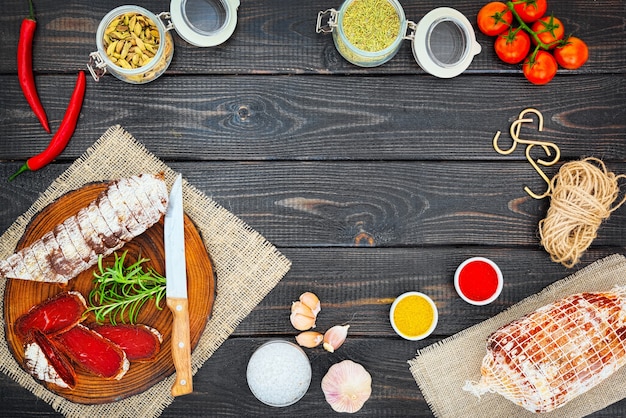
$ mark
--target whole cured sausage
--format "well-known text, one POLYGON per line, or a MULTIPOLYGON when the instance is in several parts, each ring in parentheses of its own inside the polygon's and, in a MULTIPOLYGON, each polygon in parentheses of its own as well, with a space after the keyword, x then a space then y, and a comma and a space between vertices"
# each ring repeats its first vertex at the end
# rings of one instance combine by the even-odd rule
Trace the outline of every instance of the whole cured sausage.
POLYGON ((0 277, 47 282, 65 283, 97 262, 99 255, 106 256, 112 253, 159 221, 166 211, 168 198, 167 189, 163 175, 141 174, 109 183, 108 187, 92 202, 86 207, 80 209, 76 215, 71 216, 29 246, 0 261, 0 277))

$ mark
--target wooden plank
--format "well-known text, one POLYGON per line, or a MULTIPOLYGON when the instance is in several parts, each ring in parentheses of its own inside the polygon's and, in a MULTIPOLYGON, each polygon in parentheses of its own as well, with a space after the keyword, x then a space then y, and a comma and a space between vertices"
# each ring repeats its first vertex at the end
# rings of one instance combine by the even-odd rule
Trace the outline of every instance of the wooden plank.
MULTIPOLYGON (((396 57, 383 66, 367 69, 351 65, 341 57, 334 47, 331 36, 314 33, 318 12, 330 8, 340 8, 342 1, 319 0, 303 2, 286 2, 281 0, 247 1, 243 0, 239 9, 238 25, 232 37, 224 44, 211 48, 199 48, 186 44, 179 36, 175 37, 175 57, 168 71, 172 74, 245 74, 271 73, 294 74, 326 73, 375 74, 424 74, 413 58, 409 41, 405 41, 396 57)), ((112 1, 89 3, 73 2, 71 9, 58 7, 58 3, 51 0, 41 0, 35 3, 39 25, 35 41, 35 67, 38 72, 52 73, 71 72, 84 68, 90 52, 96 50, 95 34, 100 20, 120 3, 112 1)), ((586 0, 564 2, 551 2, 548 10, 563 20, 567 33, 573 33, 587 42, 591 49, 589 63, 576 73, 624 73, 626 66, 626 38, 612 35, 622 32, 626 19, 626 12, 620 2, 590 2, 586 0)), ((12 0, 3 4, 3 47, 0 51, 0 73, 15 72, 15 59, 19 24, 28 11, 23 1, 12 0)), ((500 63, 493 52, 493 39, 478 33, 476 37, 484 50, 476 58, 468 71, 488 73, 519 73, 519 67, 500 63)), ((418 2, 403 2, 406 18, 417 22, 429 11, 442 5, 438 1, 427 0, 418 2)), ((465 15, 476 28, 475 19, 481 4, 468 0, 460 0, 451 5, 465 15)), ((145 6, 155 13, 169 10, 169 1, 157 0, 145 6)))
MULTIPOLYGON (((287 162, 244 163, 217 162, 200 166, 196 163, 172 164, 173 168, 180 171, 190 183, 244 220, 278 246, 331 246, 336 247, 375 246, 379 247, 441 245, 529 246, 538 248, 537 223, 545 216, 549 201, 531 199, 522 189, 526 185, 537 191, 544 190, 545 184, 527 162, 462 162, 442 164, 438 162, 361 162, 307 163, 287 162)), ((24 204, 35 200, 37 191, 44 191, 58 169, 47 169, 24 174, 0 190, 9 202, 19 193, 31 194, 30 200, 18 200, 4 208, 6 215, 0 220, 0 230, 4 230, 26 209, 24 204)), ((626 233, 626 205, 613 213, 602 226, 594 246, 620 246, 626 233)), ((0 178, 7 178, 18 166, 13 164, 0 164, 0 178)), ((608 166, 617 173, 626 173, 626 164, 621 163, 608 166)), ((547 174, 553 175, 555 166, 547 174)))
MULTIPOLYGON (((548 89, 531 87, 523 77, 469 76, 444 81, 427 76, 358 77, 310 76, 305 77, 271 76, 166 77, 144 86, 129 85, 107 75, 99 84, 90 80, 78 126, 73 138, 60 160, 70 161, 82 154, 110 125, 120 124, 162 159, 204 161, 227 160, 468 160, 485 159, 501 162, 507 159, 526 160, 522 147, 509 156, 501 156, 492 148, 492 139, 497 131, 503 131, 501 147, 508 148, 510 143, 509 127, 523 109, 533 107, 544 113, 544 130, 539 134, 536 125, 524 126, 522 137, 554 142, 560 147, 563 159, 574 159, 592 154, 609 160, 626 158, 626 77, 606 75, 555 78, 548 89)), ((25 159, 45 148, 51 136, 43 131, 24 99, 15 76, 0 76, 4 100, 11 105, 0 108, 0 135, 0 155, 6 159, 25 159)), ((57 129, 64 114, 76 75, 39 77, 39 91, 53 130, 57 129)))
MULTIPOLYGON (((309 353, 313 371, 312 381, 308 391, 302 400, 287 408, 277 408, 266 406, 254 398, 247 385, 245 371, 249 357, 255 349, 269 339, 265 338, 235 338, 227 341, 199 371, 194 377, 194 392, 176 400, 164 410, 162 417, 199 416, 258 416, 289 417, 298 416, 307 417, 320 416, 341 416, 332 411, 324 399, 320 386, 321 379, 332 364, 348 358, 363 364, 373 377, 371 397, 360 412, 359 416, 378 417, 382 416, 433 417, 408 369, 406 361, 415 355, 416 344, 406 341, 398 341, 391 344, 379 339, 349 339, 337 353, 309 353)), ((4 390, 0 394, 0 399, 3 403, 3 413, 12 417, 31 417, 35 414, 50 416, 58 416, 48 404, 37 399, 25 389, 20 387, 4 374, 0 374, 0 384, 4 390)), ((593 418, 611 418, 626 415, 626 401, 622 401, 589 416, 593 418)))
POLYGON ((420 291, 427 294, 435 301, 439 311, 439 323, 432 336, 417 345, 422 346, 431 344, 496 315, 523 299, 572 274, 593 261, 621 251, 621 247, 607 247, 590 251, 587 259, 571 270, 550 261, 546 253, 539 249, 468 247, 445 247, 432 248, 354 249, 322 248, 281 248, 282 253, 293 262, 290 272, 237 328, 235 335, 239 337, 255 335, 268 336, 272 335, 293 339, 298 333, 289 322, 290 305, 305 291, 312 291, 320 297, 322 311, 318 314, 315 330, 323 333, 333 325, 350 324, 349 335, 362 338, 381 337, 398 340, 389 322, 389 310, 392 302, 399 295, 408 291, 420 291), (454 273, 458 265, 466 259, 475 256, 488 257, 498 264, 504 275, 504 288, 501 295, 494 303, 480 307, 469 305, 458 296, 453 285, 454 273))

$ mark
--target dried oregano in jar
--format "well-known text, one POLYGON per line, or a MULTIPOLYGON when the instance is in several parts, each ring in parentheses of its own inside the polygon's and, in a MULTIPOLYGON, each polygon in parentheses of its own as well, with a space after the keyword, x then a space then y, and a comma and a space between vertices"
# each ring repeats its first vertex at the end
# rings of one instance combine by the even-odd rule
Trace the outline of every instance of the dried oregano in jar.
POLYGON ((397 39, 401 25, 400 17, 395 7, 388 0, 354 0, 348 6, 345 11, 342 22, 342 29, 348 41, 354 46, 364 51, 373 52, 380 51, 388 47, 397 39))

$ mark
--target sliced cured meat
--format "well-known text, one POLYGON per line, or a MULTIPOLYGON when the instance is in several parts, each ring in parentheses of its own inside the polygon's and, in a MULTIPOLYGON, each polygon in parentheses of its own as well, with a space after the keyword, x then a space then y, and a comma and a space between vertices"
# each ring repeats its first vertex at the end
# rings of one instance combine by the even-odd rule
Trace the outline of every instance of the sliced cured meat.
POLYGON ((65 332, 56 336, 55 340, 72 361, 87 371, 97 376, 107 379, 114 379, 118 380, 122 378, 129 368, 129 362, 123 350, 118 346, 91 329, 79 324, 65 332))
POLYGON ((79 209, 78 213, 68 218, 43 235, 40 239, 4 260, 0 260, 0 277, 50 282, 65 283, 97 262, 99 254, 106 257, 159 221, 166 211, 168 195, 163 175, 141 174, 123 182, 124 196, 116 184, 122 180, 110 183, 104 191, 86 207, 79 209), (132 193, 124 187, 131 184, 146 191, 144 194, 132 193))
POLYGON ((147 222, 147 220, 152 219, 156 214, 160 212, 158 208, 153 205, 148 196, 143 190, 143 187, 137 186, 137 183, 129 178, 123 178, 117 184, 118 188, 124 197, 126 202, 130 202, 134 205, 138 204, 141 211, 141 218, 140 222, 147 222))
POLYGON ((103 244, 110 250, 113 249, 113 251, 122 247, 124 243, 111 229, 101 214, 95 202, 93 202, 85 208, 85 210, 95 231, 102 240, 103 244))
POLYGON ((130 241, 134 236, 129 230, 127 226, 123 224, 117 213, 113 207, 112 203, 106 194, 101 194, 97 199, 96 203, 101 215, 105 220, 107 224, 115 235, 125 242, 130 241))
POLYGON ((146 226, 138 221, 137 217, 129 207, 120 192, 115 183, 112 183, 107 190, 107 196, 114 210, 118 217, 120 223, 125 226, 132 235, 135 236, 139 235, 146 230, 146 226))
POLYGON ((5 276, 11 278, 15 278, 28 280, 32 280, 34 279, 31 274, 28 270, 24 262, 22 255, 19 252, 12 255, 7 258, 8 263, 12 270, 5 276))
POLYGON ((77 214, 76 217, 80 231, 80 232, 88 246, 92 249, 95 254, 102 254, 106 252, 109 248, 105 243, 94 227, 91 223, 90 219, 86 208, 82 208, 77 214))
POLYGON ((74 369, 65 356, 59 351, 48 337, 40 331, 34 329, 28 336, 24 346, 24 366, 25 370, 37 379, 43 381, 65 388, 73 389, 76 384, 76 375, 74 369))
POLYGON ((26 252, 22 250, 18 252, 21 256, 25 267, 28 272, 33 280, 42 280, 43 273, 39 267, 37 260, 32 252, 26 252))
POLYGON ((132 189, 134 189, 142 202, 144 201, 140 192, 147 197, 148 201, 158 212, 165 212, 167 207, 168 197, 167 189, 165 183, 149 182, 145 181, 145 174, 138 176, 133 176, 127 179, 136 186, 132 189))
MULTIPOLYGON (((69 278, 77 268, 75 260, 71 262, 66 259, 53 232, 48 232, 42 236, 41 240, 44 244, 47 251, 46 257, 47 257, 50 263, 52 270, 56 273, 54 281, 63 282, 67 282, 69 278)), ((33 248, 32 244, 30 248, 33 248)))
POLYGON ((99 324, 90 326, 93 330, 115 343, 125 352, 129 361, 149 361, 154 359, 160 350, 160 345, 162 341, 162 335, 155 329, 146 325, 140 324, 135 325, 125 324, 112 325, 108 324, 98 325, 99 324))
MULTIPOLYGON (((154 213, 157 210, 150 204, 148 204, 149 211, 146 210, 145 205, 141 203, 138 196, 133 189, 129 187, 130 181, 127 179, 122 179, 115 184, 125 204, 134 216, 138 223, 144 226, 147 224, 152 216, 150 212, 154 213)), ((143 198, 148 203, 147 199, 143 198)))
POLYGON ((63 224, 81 259, 90 265, 97 261, 98 256, 94 250, 89 245, 85 239, 78 224, 78 220, 76 216, 71 216, 64 221, 63 224))
POLYGON ((52 269, 51 265, 47 257, 47 251, 45 246, 41 240, 38 240, 32 243, 32 251, 27 251, 35 257, 40 269, 42 273, 42 281, 47 281, 49 280, 54 281, 56 274, 52 269))
POLYGON ((67 264, 71 267, 70 272, 70 277, 73 277, 88 267, 88 265, 82 258, 71 239, 69 233, 63 224, 59 224, 54 227, 53 232, 60 249, 63 254, 64 260, 67 260, 67 264))
POLYGON ((7 260, 0 260, 0 276, 4 277, 8 277, 8 273, 9 274, 13 271, 11 265, 9 264, 7 260))
POLYGON ((62 292, 50 298, 35 306, 16 320, 14 327, 16 334, 24 339, 32 330, 39 330, 46 334, 54 334, 62 332, 71 328, 82 321, 85 312, 87 308, 84 297, 79 292, 73 291, 62 292))

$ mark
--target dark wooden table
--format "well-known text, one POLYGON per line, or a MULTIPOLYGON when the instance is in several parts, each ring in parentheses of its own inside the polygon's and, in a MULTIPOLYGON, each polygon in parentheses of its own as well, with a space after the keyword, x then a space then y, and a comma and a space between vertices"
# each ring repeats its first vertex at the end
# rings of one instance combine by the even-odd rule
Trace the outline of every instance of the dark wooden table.
MULTIPOLYGON (((591 51, 588 63, 578 71, 561 70, 548 86, 535 86, 526 81, 518 67, 499 62, 493 51, 493 39, 477 33, 482 50, 465 73, 453 79, 437 79, 418 68, 407 40, 393 60, 379 67, 367 69, 350 65, 337 52, 330 37, 315 33, 317 11, 341 5, 339 1, 242 0, 236 32, 224 45, 206 49, 190 46, 175 34, 175 55, 168 72, 156 81, 139 86, 123 83, 107 74, 98 84, 89 78, 81 119, 69 146, 53 164, 37 172, 23 174, 12 182, 0 181, 0 231, 4 231, 36 200, 37 196, 111 125, 120 124, 194 185, 264 235, 294 263, 291 270, 196 375, 193 394, 176 399, 163 416, 333 416, 319 386, 329 365, 348 358, 363 364, 373 376, 373 394, 358 416, 433 416, 408 369, 407 361, 423 348, 493 316, 513 304, 606 255, 625 251, 626 208, 619 209, 603 224, 593 245, 573 270, 554 263, 538 242, 537 224, 545 215, 550 201, 531 199, 522 189, 526 185, 540 193, 545 185, 520 152, 505 156, 495 153, 491 141, 496 130, 506 131, 522 109, 533 107, 543 112, 546 127, 540 137, 560 145, 562 162, 592 155, 603 159, 612 171, 626 174, 626 1, 552 1, 548 9, 564 21, 567 30, 586 40, 591 51), (325 306, 318 327, 350 322, 350 336, 334 355, 319 349, 309 351, 314 377, 306 397, 289 408, 270 408, 257 401, 246 386, 245 367, 252 351, 269 338, 293 339, 295 333, 288 321, 290 302, 306 290, 317 292, 325 306), (435 334, 421 342, 404 341, 394 334, 387 317, 393 298, 408 290, 421 290, 436 300, 441 316, 435 334), (457 265, 470 256, 490 256, 504 272, 505 286, 499 300, 485 307, 470 306, 455 294, 452 278, 457 265)), ((54 131, 59 127, 78 70, 84 69, 90 52, 95 50, 95 32, 102 17, 120 3, 111 1, 35 1, 39 22, 34 47, 34 64, 38 89, 54 131)), ((26 0, 8 0, 0 18, 0 179, 7 179, 27 158, 45 148, 51 136, 44 132, 27 105, 18 84, 15 58, 20 22, 27 13, 26 0)), ((0 375, 0 416, 55 416, 53 409, 4 375, 0 375)), ((453 6, 474 22, 483 2, 460 0, 449 3, 401 0, 407 17, 415 22, 436 6, 453 6)), ((626 400, 593 415, 597 417, 626 416, 626 400)), ((167 0, 138 3, 156 13, 169 9, 167 0)), ((545 169, 551 177, 561 164, 545 169)))

